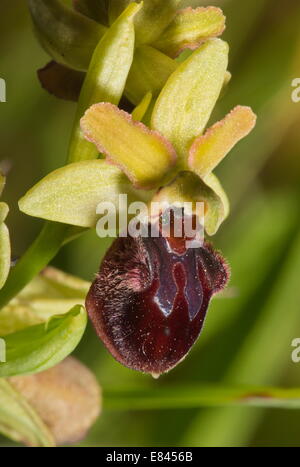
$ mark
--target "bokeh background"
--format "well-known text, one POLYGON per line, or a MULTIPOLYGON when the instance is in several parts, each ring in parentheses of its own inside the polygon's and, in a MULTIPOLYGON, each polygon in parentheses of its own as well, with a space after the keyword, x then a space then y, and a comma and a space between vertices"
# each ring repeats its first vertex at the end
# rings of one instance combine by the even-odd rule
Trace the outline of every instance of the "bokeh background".
MULTIPOLYGON (((164 386, 182 384, 197 385, 202 382, 213 382, 220 385, 231 384, 272 385, 287 387, 300 386, 300 364, 291 362, 292 340, 300 335, 300 216, 299 207, 300 187, 300 104, 291 102, 292 80, 300 76, 300 0, 217 0, 210 2, 189 0, 186 5, 216 5, 222 7, 227 17, 227 29, 224 36, 231 46, 230 67, 233 77, 226 94, 219 103, 212 120, 222 117, 237 104, 250 105, 259 116, 256 130, 235 149, 219 168, 218 173, 231 198, 232 214, 213 241, 223 252, 232 267, 232 279, 227 294, 213 300, 202 336, 186 360, 169 374, 156 381, 122 367, 111 358, 89 328, 76 352, 77 356, 93 370, 104 389, 136 385, 155 391, 164 386)), ((32 32, 25 0, 1 0, 0 29, 0 77, 7 81, 7 103, 0 103, 0 161, 9 172, 3 199, 10 204, 9 224, 15 257, 20 256, 41 228, 41 221, 27 217, 18 211, 17 201, 33 184, 50 171, 64 164, 74 112, 75 104, 56 100, 40 88, 35 72, 49 60, 41 49, 32 32)), ((106 409, 81 446, 300 446, 300 412, 259 408, 219 408, 198 410, 179 407, 175 410, 135 410, 129 404, 122 411, 106 409)), ((108 244, 90 232, 63 249, 52 264, 91 281, 108 244)), ((7 439, 0 438, 0 445, 12 445, 7 439)))

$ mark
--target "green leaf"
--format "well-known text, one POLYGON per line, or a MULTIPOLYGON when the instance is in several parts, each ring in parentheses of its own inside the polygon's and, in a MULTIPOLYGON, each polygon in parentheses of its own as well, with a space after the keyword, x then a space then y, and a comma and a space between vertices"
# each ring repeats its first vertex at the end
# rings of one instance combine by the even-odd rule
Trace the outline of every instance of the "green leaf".
POLYGON ((135 15, 142 6, 132 3, 107 32, 96 48, 91 61, 88 72, 81 91, 74 123, 68 160, 70 162, 75 162, 81 160, 96 158, 98 154, 96 148, 86 142, 83 137, 80 127, 79 122, 85 111, 92 105, 99 102, 110 102, 117 105, 122 96, 129 71, 133 60, 135 36, 133 21, 135 15))
POLYGON ((92 54, 100 39, 106 31, 105 27, 75 11, 58 0, 28 0, 29 9, 31 14, 36 33, 43 47, 57 62, 78 70, 87 70, 92 54))
POLYGON ((228 63, 228 45, 220 39, 210 39, 184 61, 170 77, 157 100, 152 116, 152 128, 161 132, 174 146, 182 160, 182 165, 185 166, 184 158, 186 157, 188 149, 195 137, 202 133, 209 119, 218 98, 223 85, 228 63))
POLYGON ((19 206, 21 211, 28 215, 58 222, 84 227, 95 227, 97 220, 96 210, 99 203, 109 201, 115 204, 116 208, 118 209, 119 194, 128 194, 129 202, 141 199, 146 199, 146 194, 139 190, 135 190, 129 180, 120 169, 110 164, 103 160, 92 160, 90 161, 83 161, 68 165, 56 170, 48 175, 27 192, 27 193, 19 202, 19 206))
POLYGON ((174 181, 160 190, 154 198, 153 200, 162 203, 167 202, 169 205, 187 202, 192 202, 196 214, 196 202, 204 202, 204 227, 208 235, 214 235, 223 221, 226 215, 227 206, 225 205, 223 200, 210 186, 197 176, 191 172, 181 172, 174 181))
POLYGON ((152 189, 161 185, 166 178, 170 176, 170 172, 176 161, 176 154, 171 144, 162 136, 156 132, 149 130, 146 126, 139 122, 134 121, 131 115, 108 103, 96 104, 89 109, 81 121, 81 126, 86 138, 97 146, 98 150, 107 156, 107 160, 120 167, 136 187, 143 189, 152 189))
POLYGON ((249 107, 237 106, 221 121, 218 122, 206 131, 204 135, 197 138, 193 143, 190 149, 189 162, 190 168, 196 172, 200 177, 204 178, 211 173, 237 143, 239 141, 250 133, 254 127, 256 122, 256 116, 249 107))
MULTIPOLYGON (((40 323, 44 321, 35 312, 29 304, 23 305, 16 304, 12 305, 5 306, 1 311, 0 316, 0 334, 2 337, 30 326, 32 326, 40 323)), ((70 310, 70 308, 67 309, 70 310)))
POLYGON ((0 315, 0 334, 2 337, 15 332, 37 324, 43 323, 56 315, 60 315, 68 313, 70 309, 79 304, 83 306, 85 302, 85 299, 73 298, 42 298, 31 298, 30 301, 21 299, 13 300, 13 302, 2 309, 0 315))
POLYGON ((53 436, 38 414, 30 405, 26 400, 9 382, 2 378, 0 380, 0 431, 1 433, 17 442, 23 443, 29 446, 42 447, 55 447, 55 442, 53 436))
POLYGON ((159 37, 153 46, 172 57, 176 57, 186 48, 193 50, 197 49, 202 42, 210 38, 218 36, 222 34, 225 28, 225 18, 221 9, 214 7, 200 7, 195 9, 189 8, 179 11, 171 23, 159 37))
POLYGON ((133 120, 138 121, 142 121, 148 110, 152 100, 152 93, 150 92, 148 92, 141 101, 132 112, 132 116, 133 120))
POLYGON ((160 92, 168 79, 178 66, 177 62, 173 60, 164 54, 150 46, 141 46, 136 49, 132 65, 128 77, 125 90, 126 95, 129 100, 136 105, 140 102, 147 92, 151 92, 155 98, 160 92))
POLYGON ((15 297, 14 301, 23 301, 26 303, 30 302, 34 299, 47 298, 61 299, 68 298, 84 299, 86 296, 91 284, 87 281, 66 273, 51 266, 47 266, 41 273, 34 277, 34 279, 28 283, 26 287, 15 297))
POLYGON ((0 335, 4 336, 30 326, 44 322, 54 315, 67 313, 73 307, 78 304, 84 305, 85 299, 91 284, 88 282, 63 272, 52 267, 47 267, 26 286, 17 296, 12 299, 8 305, 1 309, 0 318, 0 335))
POLYGON ((6 363, 0 363, 0 377, 22 375, 35 373, 43 371, 57 364, 71 353, 79 343, 85 330, 87 322, 87 316, 85 310, 81 305, 77 305, 65 315, 57 315, 53 317, 46 323, 38 324, 8 335, 4 338, 6 345, 6 363))

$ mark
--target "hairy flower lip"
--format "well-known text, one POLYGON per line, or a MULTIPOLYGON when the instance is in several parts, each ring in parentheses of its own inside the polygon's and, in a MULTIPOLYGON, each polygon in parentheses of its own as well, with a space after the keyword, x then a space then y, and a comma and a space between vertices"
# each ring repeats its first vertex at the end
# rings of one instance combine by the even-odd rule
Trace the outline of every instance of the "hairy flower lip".
POLYGON ((211 297, 226 286, 229 276, 228 267, 220 254, 215 252, 209 244, 205 243, 200 248, 187 250, 184 254, 178 254, 174 249, 170 251, 170 244, 166 238, 136 238, 128 237, 117 239, 107 253, 87 297, 86 306, 91 320, 98 336, 115 359, 129 368, 154 375, 159 375, 170 370, 183 360, 197 339, 201 331, 211 297))

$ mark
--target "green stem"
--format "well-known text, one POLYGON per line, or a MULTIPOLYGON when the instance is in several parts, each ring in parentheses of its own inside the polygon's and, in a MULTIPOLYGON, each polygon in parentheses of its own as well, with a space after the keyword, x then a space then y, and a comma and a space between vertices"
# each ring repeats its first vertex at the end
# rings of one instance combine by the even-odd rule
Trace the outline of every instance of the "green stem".
POLYGON ((67 233, 70 228, 71 227, 64 224, 60 224, 51 222, 46 222, 40 233, 33 243, 11 271, 6 283, 0 293, 0 310, 29 283, 53 258, 58 252, 61 247, 66 240, 67 233))
POLYGON ((104 388, 104 405, 106 409, 113 410, 164 410, 209 407, 234 407, 239 406, 264 407, 286 409, 299 409, 300 405, 300 388, 294 388, 291 389, 259 386, 238 386, 230 385, 226 386, 197 384, 195 385, 184 386, 162 387, 156 391, 152 389, 130 387, 125 389, 119 388, 104 388))

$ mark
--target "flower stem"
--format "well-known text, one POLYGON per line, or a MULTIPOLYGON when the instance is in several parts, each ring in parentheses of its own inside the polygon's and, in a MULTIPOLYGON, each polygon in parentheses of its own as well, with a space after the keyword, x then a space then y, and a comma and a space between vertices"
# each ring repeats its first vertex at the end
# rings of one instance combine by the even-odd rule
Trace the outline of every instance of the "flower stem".
POLYGON ((12 269, 5 285, 0 292, 0 310, 18 293, 49 263, 58 252, 62 245, 65 243, 70 226, 51 222, 46 222, 40 233, 33 243, 17 263, 12 269))

